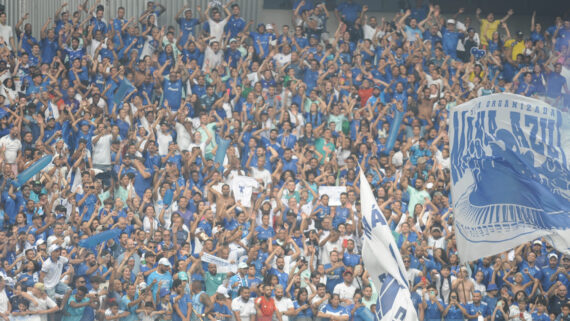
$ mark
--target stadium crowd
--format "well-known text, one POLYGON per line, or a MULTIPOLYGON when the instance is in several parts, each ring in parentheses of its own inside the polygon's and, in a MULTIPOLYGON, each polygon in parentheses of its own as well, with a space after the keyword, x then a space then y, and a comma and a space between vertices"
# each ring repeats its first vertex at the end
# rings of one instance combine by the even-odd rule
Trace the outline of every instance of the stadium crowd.
POLYGON ((6 13, 0 13, 0 153, 1 157, 0 248, 0 318, 7 320, 56 320, 313 321, 373 321, 378 294, 361 256, 360 170, 364 170, 402 255, 418 320, 551 321, 570 320, 570 256, 555 251, 545 240, 536 240, 501 254, 461 265, 458 259, 450 196, 449 109, 476 97, 503 91, 538 98, 567 112, 570 101, 570 18, 556 17, 549 26, 536 23, 533 15, 529 30, 509 31, 509 18, 517 12, 476 12, 474 21, 461 9, 453 16, 442 16, 439 6, 420 1, 390 19, 369 14, 367 7, 349 0, 332 9, 311 0, 295 1, 291 25, 255 24, 240 17, 240 3, 231 1, 194 10, 182 6, 171 23, 158 25, 166 7, 150 1, 141 16, 128 18, 120 7, 111 22, 104 19, 105 7, 87 0, 77 9, 63 4, 47 22, 28 21, 25 14, 14 27, 6 24, 6 13), (53 161, 21 186, 15 184, 21 172, 29 171, 49 154, 53 161), (405 113, 392 149, 387 142, 397 111, 405 113), (335 30, 327 30, 327 20, 334 14, 340 22, 335 30), (40 27, 39 39, 32 35, 40 27))

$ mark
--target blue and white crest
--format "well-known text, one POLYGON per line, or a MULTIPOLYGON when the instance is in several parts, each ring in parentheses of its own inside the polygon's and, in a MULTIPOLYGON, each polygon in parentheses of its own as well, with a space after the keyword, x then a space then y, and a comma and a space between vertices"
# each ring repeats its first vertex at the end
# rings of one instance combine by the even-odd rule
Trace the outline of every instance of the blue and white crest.
POLYGON ((472 47, 470 51, 471 55, 476 59, 474 60, 479 60, 483 58, 486 54, 486 50, 477 48, 478 47, 472 47))
POLYGON ((452 193, 459 251, 462 260, 470 260, 498 253, 535 238, 544 236, 550 239, 558 250, 568 252, 570 245, 570 172, 568 168, 563 139, 570 133, 563 133, 563 113, 538 100, 511 94, 496 94, 479 98, 457 107, 452 111, 450 128, 452 193))

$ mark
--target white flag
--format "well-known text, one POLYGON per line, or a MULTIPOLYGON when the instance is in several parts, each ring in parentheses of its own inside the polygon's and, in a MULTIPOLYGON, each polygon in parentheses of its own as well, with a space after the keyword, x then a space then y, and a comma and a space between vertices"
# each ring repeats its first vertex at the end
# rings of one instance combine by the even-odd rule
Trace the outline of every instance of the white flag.
POLYGON ((379 208, 362 169, 360 169, 360 193, 362 209, 362 222, 364 227, 363 246, 363 256, 364 264, 378 290, 378 298, 376 306, 376 320, 403 321, 417 321, 417 313, 413 305, 406 275, 406 271, 401 256, 386 220, 379 208))
POLYGON ((465 262, 496 254, 541 237, 546 238, 557 250, 570 254, 570 172, 567 161, 570 141, 569 119, 559 110, 542 101, 518 95, 501 93, 477 98, 454 108, 450 116, 451 124, 449 132, 451 151, 451 191, 454 208, 454 222, 460 259, 465 262))

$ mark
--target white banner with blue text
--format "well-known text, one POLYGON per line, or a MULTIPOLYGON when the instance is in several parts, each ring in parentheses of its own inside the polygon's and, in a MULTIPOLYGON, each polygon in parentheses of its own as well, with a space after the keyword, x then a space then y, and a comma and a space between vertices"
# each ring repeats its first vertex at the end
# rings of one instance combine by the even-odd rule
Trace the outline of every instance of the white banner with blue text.
POLYGON ((563 121, 568 120, 568 114, 541 101, 518 95, 501 93, 480 97, 453 108, 450 117, 451 176, 452 182, 451 194, 454 210, 454 220, 459 257, 463 263, 502 252, 534 239, 543 237, 561 252, 570 253, 570 173, 567 161, 569 131, 563 121))

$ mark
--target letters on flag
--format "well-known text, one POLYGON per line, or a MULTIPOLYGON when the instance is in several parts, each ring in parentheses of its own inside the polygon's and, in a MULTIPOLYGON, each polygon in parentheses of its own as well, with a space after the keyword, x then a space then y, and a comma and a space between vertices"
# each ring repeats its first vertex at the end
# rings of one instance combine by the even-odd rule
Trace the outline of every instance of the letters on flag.
POLYGON ((360 191, 362 214, 362 223, 364 228, 363 247, 362 251, 364 263, 378 291, 375 320, 382 320, 417 321, 417 314, 412 302, 404 265, 399 251, 386 220, 379 208, 375 198, 361 168, 360 173, 360 191))
POLYGON ((450 116, 450 129, 452 196, 454 207, 455 224, 459 255, 462 261, 469 261, 496 254, 537 238, 544 237, 559 251, 569 253, 570 245, 570 173, 567 160, 569 130, 562 112, 539 100, 517 95, 504 93, 480 97, 454 108, 450 116))

